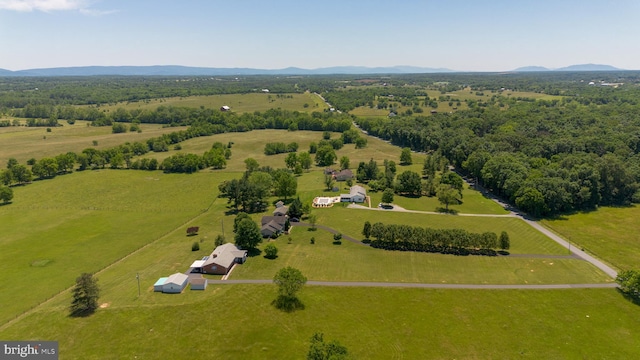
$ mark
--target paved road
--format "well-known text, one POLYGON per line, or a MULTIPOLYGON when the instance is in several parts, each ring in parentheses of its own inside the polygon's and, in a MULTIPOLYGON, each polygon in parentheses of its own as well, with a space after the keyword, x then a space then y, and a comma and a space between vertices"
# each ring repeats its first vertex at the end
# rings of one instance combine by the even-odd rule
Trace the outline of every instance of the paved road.
MULTIPOLYGON (((348 287, 388 287, 411 288, 455 289, 562 289, 585 288, 614 288, 618 285, 614 283, 586 284, 547 284, 529 285, 525 284, 507 285, 462 284, 437 284, 415 283, 374 282, 343 282, 337 281, 333 282, 329 281, 307 281, 306 285, 319 286, 348 287)), ((272 284, 273 280, 208 280, 208 285, 235 284, 272 284)))
POLYGON ((409 210, 401 207, 397 205, 393 205, 393 209, 372 208, 357 204, 352 203, 347 206, 348 208, 381 211, 392 211, 414 213, 418 213, 434 215, 462 216, 473 217, 518 217, 515 213, 504 214, 478 214, 460 213, 454 214, 439 212, 434 212, 413 210, 409 210))

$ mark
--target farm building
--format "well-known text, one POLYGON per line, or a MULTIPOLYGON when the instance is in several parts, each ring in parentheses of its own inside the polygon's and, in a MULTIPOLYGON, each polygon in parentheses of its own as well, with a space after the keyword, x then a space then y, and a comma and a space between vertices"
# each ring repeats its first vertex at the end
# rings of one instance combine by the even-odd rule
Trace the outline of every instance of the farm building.
POLYGON ((333 177, 334 177, 336 181, 346 181, 354 178, 354 176, 353 172, 349 169, 345 169, 337 172, 334 172, 333 177))
POLYGON ((278 207, 273 211, 273 216, 277 216, 282 217, 286 216, 288 211, 288 206, 283 206, 285 205, 278 207))
POLYGON ((208 284, 207 279, 203 278, 194 278, 190 280, 191 288, 191 290, 205 290, 208 284))
POLYGON ((243 263, 246 261, 247 251, 238 249, 234 244, 228 243, 216 247, 210 256, 206 258, 199 269, 201 273, 211 274, 226 275, 235 263, 243 263))
POLYGON ((286 216, 263 216, 261 220, 261 233, 263 237, 273 237, 279 235, 284 231, 286 220, 286 216))
POLYGON ((168 277, 160 278, 154 285, 154 291, 160 291, 164 293, 181 293, 188 284, 188 276, 180 273, 176 273, 168 277))
POLYGON ((163 288, 163 284, 167 281, 168 277, 162 277, 158 279, 158 280, 154 285, 154 292, 162 292, 163 288))
POLYGON ((230 107, 226 105, 225 105, 221 107, 220 106, 220 111, 221 111, 225 112, 230 110, 230 107))
POLYGON ((352 202, 361 203, 365 201, 366 197, 366 191, 363 187, 358 185, 355 185, 350 188, 350 193, 348 194, 341 194, 340 199, 341 202, 352 202))

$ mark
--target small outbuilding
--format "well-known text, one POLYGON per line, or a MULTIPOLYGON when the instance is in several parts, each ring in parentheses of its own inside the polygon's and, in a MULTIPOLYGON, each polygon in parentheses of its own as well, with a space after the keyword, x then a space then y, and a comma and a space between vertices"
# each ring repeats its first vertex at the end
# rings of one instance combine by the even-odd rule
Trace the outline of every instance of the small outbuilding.
POLYGON ((226 105, 225 105, 221 107, 220 106, 220 111, 227 112, 225 111, 230 111, 230 107, 226 105))
POLYGON ((158 279, 158 280, 154 285, 154 292, 162 292, 163 288, 163 284, 167 281, 168 277, 162 277, 158 279))
POLYGON ((160 278, 154 285, 154 291, 160 291, 164 293, 181 293, 188 284, 188 276, 184 274, 180 273, 176 273, 166 278, 160 278))
POLYGON ((208 284, 207 279, 203 278, 192 278, 190 281, 191 286, 191 290, 205 290, 208 284))
POLYGON ((273 212, 273 216, 286 216, 288 211, 288 206, 282 205, 284 206, 277 207, 273 212))

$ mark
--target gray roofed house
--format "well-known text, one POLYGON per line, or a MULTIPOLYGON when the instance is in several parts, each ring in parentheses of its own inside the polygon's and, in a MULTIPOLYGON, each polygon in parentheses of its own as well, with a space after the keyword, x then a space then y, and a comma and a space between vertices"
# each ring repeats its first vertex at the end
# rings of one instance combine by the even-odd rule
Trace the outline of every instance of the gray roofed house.
POLYGON ((334 173, 334 177, 336 181, 346 181, 354 178, 354 176, 353 172, 349 169, 345 169, 334 173))
POLYGON ((340 199, 341 202, 354 202, 361 203, 365 201, 366 197, 366 191, 363 187, 358 185, 355 185, 350 188, 350 193, 348 194, 341 194, 340 199))
POLYGON ((234 263, 243 263, 246 261, 247 251, 238 249, 233 243, 226 243, 215 248, 212 253, 204 263, 202 267, 202 272, 205 273, 226 275, 234 263))
POLYGON ((278 207, 273 211, 273 215, 275 216, 282 217, 287 215, 288 210, 288 206, 283 206, 285 205, 278 207))
POLYGON ((263 216, 261 220, 261 234, 265 237, 271 237, 276 236, 285 231, 284 230, 286 220, 286 216, 263 216))

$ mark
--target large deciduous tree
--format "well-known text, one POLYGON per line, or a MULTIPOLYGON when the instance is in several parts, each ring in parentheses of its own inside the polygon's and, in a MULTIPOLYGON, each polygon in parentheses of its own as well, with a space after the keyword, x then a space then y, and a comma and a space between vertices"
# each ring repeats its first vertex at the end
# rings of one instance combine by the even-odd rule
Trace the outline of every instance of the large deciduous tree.
MULTIPOLYGON (((297 179, 294 175, 289 172, 285 170, 279 170, 274 173, 273 177, 274 179, 274 192, 276 196, 282 196, 285 200, 289 197, 295 195, 297 191, 297 179)), ((294 152, 290 154, 295 154, 294 152)))
POLYGON ((337 157, 335 151, 331 145, 325 145, 318 148, 315 157, 315 161, 318 166, 330 166, 336 161, 337 157))
POLYGON ((260 232, 260 229, 256 223, 252 220, 248 218, 244 218, 239 222, 235 236, 235 243, 239 248, 244 249, 252 249, 256 247, 262 240, 262 236, 260 232))
POLYGON ((403 148, 400 157, 400 164, 403 165, 411 165, 412 163, 411 149, 409 148, 403 148))
POLYGON ((620 290, 625 293, 637 299, 640 297, 640 271, 636 270, 627 270, 619 273, 616 278, 616 282, 620 285, 620 290))
POLYGON ((10 187, 4 186, 0 186, 0 200, 5 204, 9 202, 13 199, 13 191, 10 187))
POLYGON ((297 269, 289 266, 279 270, 275 275, 273 279, 274 283, 278 286, 278 291, 279 295, 288 298, 295 298, 298 291, 303 287, 307 280, 307 278, 297 269))
POLYGON ((461 198, 459 192, 454 188, 447 184, 443 184, 438 187, 436 196, 441 204, 445 205, 445 208, 448 212, 448 206, 452 204, 458 204, 461 198))

